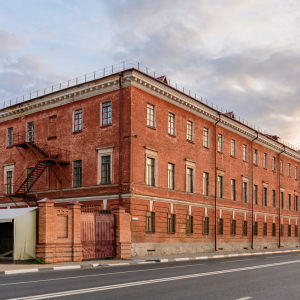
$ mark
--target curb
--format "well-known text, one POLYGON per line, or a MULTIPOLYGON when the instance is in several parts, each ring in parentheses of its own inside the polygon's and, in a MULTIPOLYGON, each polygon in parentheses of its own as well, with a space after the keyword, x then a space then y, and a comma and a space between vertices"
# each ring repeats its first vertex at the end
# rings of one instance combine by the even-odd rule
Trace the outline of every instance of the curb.
POLYGON ((57 267, 42 268, 24 269, 16 270, 0 271, 0 275, 4 275, 23 274, 36 272, 51 271, 67 270, 76 269, 83 269, 88 268, 103 267, 107 266, 111 267, 116 266, 124 266, 142 264, 146 264, 157 263, 186 261, 197 260, 202 260, 222 258, 238 257, 249 256, 260 255, 277 254, 297 252, 300 252, 300 248, 299 250, 288 250, 278 251, 266 252, 244 253, 237 254, 215 255, 211 256, 189 257, 177 258, 167 259, 147 260, 131 261, 133 262, 123 263, 107 264, 103 265, 99 264, 91 264, 77 265, 57 267))

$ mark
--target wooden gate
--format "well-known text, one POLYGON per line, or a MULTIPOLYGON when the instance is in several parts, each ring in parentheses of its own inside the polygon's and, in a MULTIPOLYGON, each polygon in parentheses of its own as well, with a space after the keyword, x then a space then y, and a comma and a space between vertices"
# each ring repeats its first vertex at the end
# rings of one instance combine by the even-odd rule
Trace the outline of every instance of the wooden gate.
POLYGON ((110 257, 115 257, 116 255, 115 225, 115 216, 111 214, 105 214, 91 213, 81 212, 81 235, 82 249, 83 259, 105 258, 110 257))

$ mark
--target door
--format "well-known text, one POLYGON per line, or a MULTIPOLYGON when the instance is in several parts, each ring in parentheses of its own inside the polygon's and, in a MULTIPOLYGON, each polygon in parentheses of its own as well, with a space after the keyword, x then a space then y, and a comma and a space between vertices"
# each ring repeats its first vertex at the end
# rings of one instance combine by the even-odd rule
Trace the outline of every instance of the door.
POLYGON ((116 255, 115 225, 115 216, 110 214, 105 214, 89 213, 81 212, 81 233, 82 251, 83 259, 105 258, 110 257, 115 257, 116 255))

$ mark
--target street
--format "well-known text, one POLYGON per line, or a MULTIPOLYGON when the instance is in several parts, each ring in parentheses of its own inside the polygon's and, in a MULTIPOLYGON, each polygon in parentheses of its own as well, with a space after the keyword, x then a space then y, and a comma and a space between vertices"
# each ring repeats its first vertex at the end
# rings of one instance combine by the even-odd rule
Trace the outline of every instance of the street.
POLYGON ((46 271, 29 274, 0 276, 0 299, 109 299, 222 299, 299 299, 300 254, 294 253, 289 254, 250 256, 231 258, 224 258, 201 261, 189 261, 165 263, 149 263, 127 266, 103 267, 87 269, 50 272, 46 271))

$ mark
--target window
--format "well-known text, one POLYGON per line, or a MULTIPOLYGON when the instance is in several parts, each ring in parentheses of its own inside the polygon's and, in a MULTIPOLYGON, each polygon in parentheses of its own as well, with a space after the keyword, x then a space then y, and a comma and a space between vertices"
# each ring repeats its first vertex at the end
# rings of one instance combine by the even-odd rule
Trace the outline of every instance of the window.
POLYGON ((146 232, 155 232, 155 212, 147 212, 146 215, 146 232))
POLYGON ((174 214, 168 214, 168 233, 175 233, 176 217, 176 215, 174 214))
POLYGON ((220 235, 223 235, 223 218, 218 218, 218 225, 217 229, 218 229, 217 233, 220 235))
POLYGON ((267 201, 268 203, 267 199, 268 201, 267 196, 267 188, 265 187, 263 187, 263 205, 266 206, 267 206, 267 201))
POLYGON ((272 171, 276 171, 276 158, 274 157, 272 157, 272 171))
POLYGON ((265 221, 263 224, 263 236, 267 236, 267 224, 265 221))
POLYGON ((193 193, 193 171, 195 171, 191 168, 187 168, 186 171, 186 176, 187 188, 187 192, 192 193, 193 193))
POLYGON ((257 236, 258 234, 258 223, 256 220, 254 223, 254 236, 257 236))
POLYGON ((230 226, 231 230, 231 235, 236 235, 236 220, 233 220, 232 218, 231 223, 231 228, 230 226))
POLYGON ((236 155, 236 141, 232 139, 231 142, 231 156, 235 157, 236 155))
POLYGON ((281 201, 281 209, 284 209, 284 192, 281 192, 280 195, 281 200, 280 198, 281 201))
POLYGON ((280 162, 280 172, 283 176, 284 172, 284 162, 282 159, 280 162))
POLYGON ((6 194, 10 194, 13 193, 13 171, 6 171, 6 194))
POLYGON ((254 153, 253 162, 255 165, 258 165, 258 150, 256 149, 254 149, 254 153))
POLYGON ((81 187, 82 185, 82 161, 80 160, 73 162, 73 187, 81 187))
POLYGON ((192 141, 193 141, 194 126, 193 122, 189 121, 187 121, 187 140, 192 141))
POLYGON ((298 237, 298 225, 295 225, 295 237, 298 237))
POLYGON ((288 225, 288 237, 291 237, 291 225, 288 225))
POLYGON ((104 126, 112 124, 112 118, 111 105, 111 101, 102 103, 101 112, 102 110, 102 121, 101 125, 104 126))
POLYGON ((247 236, 247 222, 245 219, 243 222, 243 234, 242 232, 243 236, 247 236))
POLYGON ((193 216, 187 215, 187 221, 186 230, 186 234, 193 234, 193 216))
POLYGON ((101 173, 102 171, 101 178, 101 183, 104 184, 110 184, 111 182, 111 176, 110 178, 111 170, 111 157, 109 156, 102 156, 101 167, 101 173))
POLYGON ((276 191, 274 190, 272 190, 272 203, 273 207, 276 207, 276 191))
POLYGON ((247 145, 244 144, 243 147, 243 161, 247 161, 247 145))
POLYGON ((248 202, 248 192, 247 194, 248 190, 248 184, 247 182, 243 182, 243 202, 246 202, 244 203, 248 202))
POLYGON ((171 113, 168 113, 168 133, 172 135, 175 135, 175 114, 171 113))
POLYGON ((266 170, 267 168, 267 153, 264 153, 263 162, 263 166, 266 170))
POLYGON ((147 126, 155 128, 155 106, 150 104, 147 104, 147 126))
POLYGON ((209 233, 209 217, 204 217, 203 220, 203 233, 204 235, 208 235, 209 233))
POLYGON ((289 162, 288 167, 288 176, 291 177, 291 165, 289 162))
POLYGON ((254 204, 258 205, 256 204, 258 204, 258 199, 257 195, 258 191, 258 186, 256 185, 254 185, 254 204))
POLYGON ((12 147, 13 145, 13 127, 9 127, 11 128, 7 128, 7 144, 6 142, 7 147, 12 147))
POLYGON ((288 194, 288 210, 291 210, 291 194, 288 194))
POLYGON ((57 115, 51 115, 53 116, 49 116, 48 127, 48 138, 55 137, 56 137, 57 133, 57 115))
POLYGON ((209 148, 209 129, 207 128, 203 128, 203 146, 209 148))
POLYGON ((218 150, 219 152, 223 152, 223 135, 222 134, 218 134, 218 150))
POLYGON ((298 211, 298 195, 295 195, 295 211, 298 211))
POLYGON ((209 192, 209 173, 205 172, 203 174, 203 194, 206 196, 208 196, 209 192))
POLYGON ((236 200, 236 181, 235 179, 231 179, 231 200, 236 200))
POLYGON ((175 164, 169 163, 168 164, 168 188, 171 189, 175 189, 175 164))
POLYGON ((149 185, 154 186, 155 184, 155 160, 156 159, 147 157, 146 174, 146 184, 149 185))
POLYGON ((82 129, 82 109, 79 109, 74 111, 74 129, 75 133, 77 131, 81 131, 82 129))
POLYGON ((280 227, 281 233, 281 237, 284 237, 284 224, 281 224, 280 227))
POLYGON ((272 223, 272 236, 275 237, 276 235, 276 224, 274 223, 272 223))
POLYGON ((28 123, 27 124, 27 142, 34 142, 34 122, 30 122, 28 123))
POLYGON ((295 166, 295 179, 298 180, 298 168, 299 167, 295 166))
MULTIPOLYGON (((33 173, 28 179, 26 185, 26 189, 30 192, 34 191, 33 190, 33 185, 32 187, 33 181, 33 173)), ((26 169, 26 173, 27 177, 30 175, 33 170, 33 167, 28 168, 26 169)))
POLYGON ((219 198, 223 198, 223 176, 218 175, 218 179, 217 177, 218 181, 217 184, 218 192, 218 196, 219 198))

